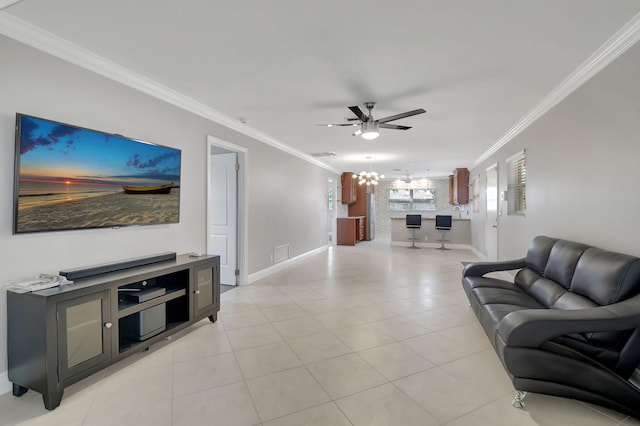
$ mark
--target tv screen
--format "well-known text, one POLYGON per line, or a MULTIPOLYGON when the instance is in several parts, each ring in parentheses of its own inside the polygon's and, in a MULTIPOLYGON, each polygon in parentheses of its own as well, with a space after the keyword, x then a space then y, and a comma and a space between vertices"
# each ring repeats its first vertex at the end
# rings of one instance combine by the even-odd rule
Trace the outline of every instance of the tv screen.
POLYGON ((450 215, 436 215, 436 220, 435 225, 436 229, 440 229, 447 230, 451 229, 452 225, 452 216, 450 215))
POLYGON ((421 219, 422 219, 421 215, 417 214, 407 214, 406 217, 406 227, 411 228, 420 228, 421 226, 421 219))
POLYGON ((174 223, 179 222, 180 180, 181 150, 35 117, 17 113, 16 118, 16 146, 14 192, 15 202, 13 232, 20 233, 174 223))

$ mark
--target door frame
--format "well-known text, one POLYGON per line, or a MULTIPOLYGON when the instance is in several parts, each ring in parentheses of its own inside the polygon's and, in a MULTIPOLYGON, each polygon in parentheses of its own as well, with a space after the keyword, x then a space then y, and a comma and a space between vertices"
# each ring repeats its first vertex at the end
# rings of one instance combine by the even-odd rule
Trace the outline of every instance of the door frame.
POLYGON ((485 251, 487 260, 491 261, 487 243, 488 241, 489 222, 488 213, 489 209, 488 194, 488 190, 489 182, 488 175, 490 171, 495 170, 496 179, 495 194, 495 213, 496 211, 495 230, 496 241, 495 246, 495 261, 498 261, 499 257, 499 220, 500 216, 499 203, 499 169, 497 161, 496 163, 492 164, 485 169, 485 251))
MULTIPOLYGON (((237 153, 237 159, 239 166, 237 178, 237 213, 236 252, 237 266, 239 273, 237 280, 237 285, 246 285, 248 281, 247 261, 248 257, 247 249, 248 245, 248 219, 246 209, 247 202, 246 179, 246 165, 248 162, 248 148, 229 142, 207 134, 207 173, 206 224, 207 234, 210 227, 210 214, 209 209, 211 198, 211 192, 209 186, 211 175, 211 158, 212 147, 222 148, 237 153)), ((209 238, 207 238, 207 251, 209 251, 209 238)))

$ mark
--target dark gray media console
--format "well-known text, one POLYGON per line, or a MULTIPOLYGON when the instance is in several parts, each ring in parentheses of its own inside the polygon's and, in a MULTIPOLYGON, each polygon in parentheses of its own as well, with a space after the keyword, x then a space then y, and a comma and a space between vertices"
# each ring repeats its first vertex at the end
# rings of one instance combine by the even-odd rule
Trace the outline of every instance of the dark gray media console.
POLYGON ((64 388, 134 353, 148 349, 154 343, 205 318, 215 323, 220 306, 220 256, 203 255, 197 258, 174 254, 159 262, 157 256, 148 257, 152 263, 145 264, 144 258, 108 265, 86 268, 90 275, 74 279, 73 284, 27 293, 7 292, 8 339, 8 378, 13 384, 13 395, 20 396, 30 389, 42 394, 45 407, 51 411, 60 404, 64 388))

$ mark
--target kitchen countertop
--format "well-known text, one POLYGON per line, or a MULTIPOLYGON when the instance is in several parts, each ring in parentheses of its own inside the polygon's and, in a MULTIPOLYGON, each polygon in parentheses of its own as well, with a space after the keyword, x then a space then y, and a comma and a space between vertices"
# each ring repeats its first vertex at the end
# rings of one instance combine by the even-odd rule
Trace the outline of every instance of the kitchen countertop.
MULTIPOLYGON (((470 221, 470 218, 452 218, 453 221, 470 221)), ((392 220, 405 220, 405 216, 399 216, 397 217, 391 217, 392 220)), ((433 217, 428 217, 422 216, 422 220, 435 220, 435 216, 433 217)))
MULTIPOLYGON (((405 216, 391 218, 391 241, 392 245, 403 245, 407 246, 411 244, 411 240, 415 238, 416 245, 424 247, 439 247, 441 243, 442 231, 435 229, 435 217, 422 217, 422 227, 418 229, 406 229, 405 216)), ((446 245, 455 248, 469 248, 471 244, 471 222, 467 217, 462 219, 453 219, 452 224, 452 229, 445 232, 446 245)))

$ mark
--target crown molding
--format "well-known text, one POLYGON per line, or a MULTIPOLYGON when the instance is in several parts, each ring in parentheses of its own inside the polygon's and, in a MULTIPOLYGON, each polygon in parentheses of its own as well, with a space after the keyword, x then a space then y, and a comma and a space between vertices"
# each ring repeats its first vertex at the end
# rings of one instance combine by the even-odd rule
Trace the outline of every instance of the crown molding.
POLYGON ((12 5, 21 1, 23 0, 0 0, 0 10, 4 9, 12 5))
POLYGON ((577 89, 632 46, 640 39, 640 13, 637 13, 630 21, 611 37, 595 52, 548 94, 504 135, 472 164, 471 168, 475 168, 509 142, 516 136, 577 89))
POLYGON ((115 63, 90 51, 5 12, 0 12, 0 34, 91 71, 187 111, 207 119, 313 164, 334 173, 339 174, 338 170, 276 139, 245 124, 239 122, 228 116, 153 80, 115 63))

